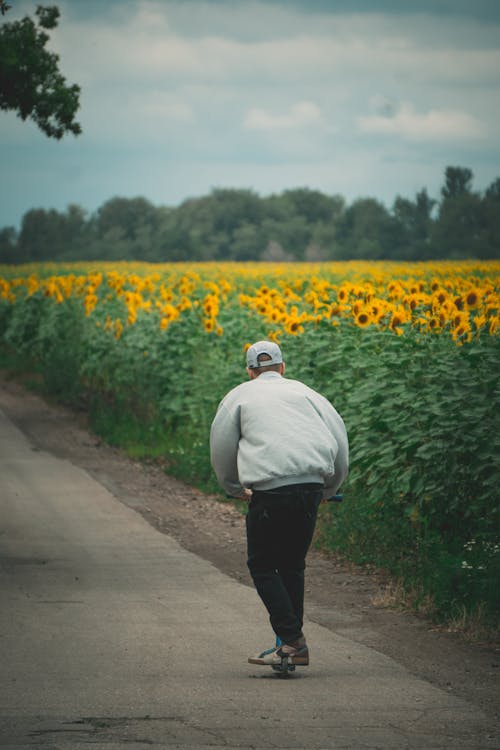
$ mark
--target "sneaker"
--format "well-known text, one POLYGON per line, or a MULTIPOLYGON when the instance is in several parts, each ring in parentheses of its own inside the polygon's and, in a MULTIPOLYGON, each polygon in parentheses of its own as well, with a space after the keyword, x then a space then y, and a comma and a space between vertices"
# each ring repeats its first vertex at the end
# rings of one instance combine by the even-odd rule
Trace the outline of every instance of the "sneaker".
POLYGON ((290 664, 298 666, 305 666, 309 665, 309 654, 307 645, 296 647, 286 644, 266 650, 258 655, 248 658, 248 662, 252 664, 276 666, 281 665, 281 661, 284 656, 288 656, 290 664))

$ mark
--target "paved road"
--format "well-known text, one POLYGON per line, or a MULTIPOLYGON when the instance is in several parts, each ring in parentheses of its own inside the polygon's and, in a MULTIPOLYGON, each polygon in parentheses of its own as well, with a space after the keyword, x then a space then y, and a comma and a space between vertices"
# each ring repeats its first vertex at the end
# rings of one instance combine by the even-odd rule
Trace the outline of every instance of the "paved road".
POLYGON ((489 720, 471 705, 411 675, 391 659, 311 622, 307 626, 313 664, 288 680, 278 680, 270 669, 246 664, 246 655, 271 642, 266 617, 254 591, 230 578, 157 531, 82 470, 66 461, 36 450, 0 410, 0 748, 97 749, 162 747, 169 748, 317 748, 380 749, 499 748, 489 720))

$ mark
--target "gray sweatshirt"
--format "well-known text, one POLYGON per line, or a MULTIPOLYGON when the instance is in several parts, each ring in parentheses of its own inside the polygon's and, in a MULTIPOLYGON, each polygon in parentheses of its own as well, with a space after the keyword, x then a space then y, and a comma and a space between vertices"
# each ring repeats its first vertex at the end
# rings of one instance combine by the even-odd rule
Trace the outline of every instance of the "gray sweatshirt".
POLYGON ((301 382, 282 377, 278 372, 270 371, 261 374, 255 379, 243 383, 231 390, 220 403, 211 427, 210 442, 212 466, 219 482, 229 495, 241 496, 244 488, 264 490, 292 484, 316 482, 325 484, 324 497, 332 497, 348 474, 348 440, 343 420, 327 399, 301 382))

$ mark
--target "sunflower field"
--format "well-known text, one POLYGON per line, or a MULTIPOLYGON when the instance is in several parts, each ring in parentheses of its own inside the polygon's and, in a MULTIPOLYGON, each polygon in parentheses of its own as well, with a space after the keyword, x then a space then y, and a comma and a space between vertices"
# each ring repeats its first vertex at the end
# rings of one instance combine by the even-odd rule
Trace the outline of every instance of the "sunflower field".
POLYGON ((167 471, 207 490, 218 492, 209 464, 208 439, 211 422, 221 396, 245 378, 245 348, 256 339, 271 338, 281 344, 289 377, 301 380, 327 396, 345 419, 351 447, 351 472, 343 488, 344 503, 321 507, 317 543, 327 550, 336 550, 355 562, 383 566, 413 592, 414 602, 443 620, 467 615, 498 623, 498 586, 500 570, 500 262, 422 263, 351 262, 316 264, 172 264, 108 263, 53 265, 0 266, 0 342, 2 362, 39 371, 46 391, 89 410, 95 431, 136 454, 161 456, 167 471))

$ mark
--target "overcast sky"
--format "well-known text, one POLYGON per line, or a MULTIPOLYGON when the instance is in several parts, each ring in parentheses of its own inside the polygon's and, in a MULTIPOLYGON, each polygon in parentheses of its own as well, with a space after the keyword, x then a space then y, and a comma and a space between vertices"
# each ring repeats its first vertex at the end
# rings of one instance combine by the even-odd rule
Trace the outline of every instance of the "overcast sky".
MULTIPOLYGON (((261 3, 248 0, 47 0, 44 4, 57 4, 62 12, 58 29, 51 33, 51 46, 60 56, 60 67, 68 82, 81 85, 80 137, 69 135, 59 142, 47 138, 35 125, 0 111, 0 154, 2 174, 0 226, 18 225, 24 212, 35 207, 64 209, 73 202, 92 212, 109 198, 144 196, 156 205, 176 206, 188 198, 207 194, 214 187, 251 188, 263 196, 300 186, 342 195, 349 201, 369 195, 391 206, 397 194, 412 198, 424 186, 437 198, 447 164, 472 168, 476 190, 484 190, 500 173, 500 2, 496 0, 270 0, 261 3)), ((11 0, 7 21, 34 14, 37 3, 11 0)))

